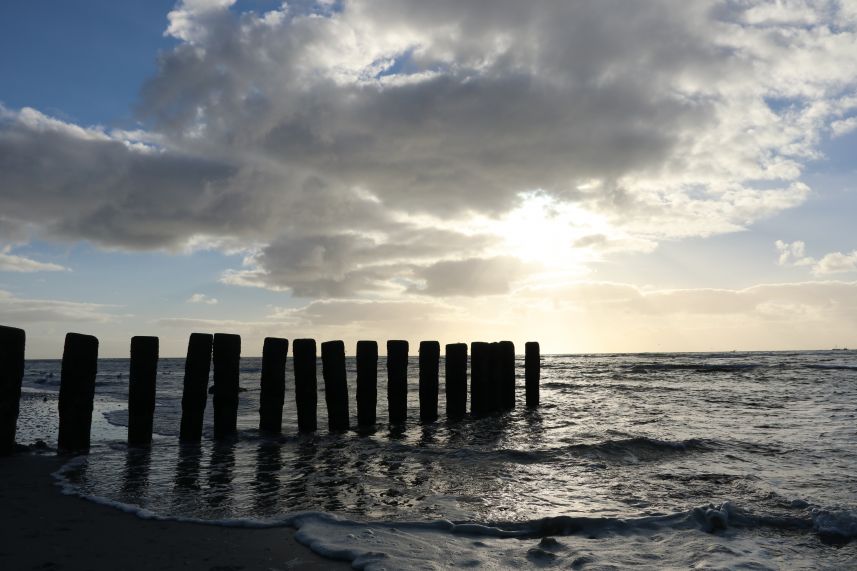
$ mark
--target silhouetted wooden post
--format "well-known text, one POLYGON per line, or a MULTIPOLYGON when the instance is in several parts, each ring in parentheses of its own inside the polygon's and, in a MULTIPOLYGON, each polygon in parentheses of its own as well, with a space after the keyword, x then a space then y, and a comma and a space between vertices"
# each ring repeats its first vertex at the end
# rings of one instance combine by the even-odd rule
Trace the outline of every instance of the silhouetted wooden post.
POLYGON ((220 333, 215 333, 213 343, 213 396, 214 420, 213 435, 215 439, 224 439, 237 435, 237 413, 239 397, 239 381, 241 340, 239 335, 220 333))
POLYGON ((458 420, 464 417, 466 413, 467 391, 467 345, 464 343, 446 344, 445 351, 445 378, 446 410, 447 418, 451 420, 458 420))
POLYGON ((153 417, 156 400, 156 380, 159 351, 159 342, 158 337, 143 336, 136 336, 131 338, 130 359, 128 421, 128 446, 145 447, 151 446, 153 426, 153 417))
POLYGON ((298 421, 298 427, 301 432, 309 432, 317 430, 317 379, 316 356, 316 343, 314 339, 296 339, 293 343, 293 360, 295 380, 295 393, 298 421))
POLYGON ((260 387, 259 430, 267 433, 278 434, 282 432, 282 417, 285 394, 285 372, 288 349, 288 340, 280 338, 268 337, 264 339, 260 387))
POLYGON ((61 381, 59 395, 59 422, 58 451, 63 452, 88 452, 90 445, 90 435, 98 352, 98 340, 93 336, 75 333, 67 333, 65 340, 61 371, 61 381))
POLYGON ((356 351, 356 365, 357 369, 356 390, 358 426, 373 426, 376 422, 377 392, 377 374, 378 346, 376 341, 358 341, 356 351))
POLYGON ((182 410, 180 433, 180 440, 184 442, 199 442, 202 436, 204 412, 208 396, 208 385, 212 354, 213 336, 209 334, 199 333, 192 333, 189 338, 183 385, 182 410))
POLYGON ((515 383, 515 348, 513 342, 509 341, 502 341, 498 343, 498 349, 499 353, 497 362, 499 377, 499 385, 497 388, 500 399, 500 408, 504 410, 513 410, 516 404, 515 383))
POLYGON ((539 387, 540 377, 540 348, 538 342, 527 342, 525 345, 525 375, 526 407, 538 407, 540 400, 540 391, 539 387))
POLYGON ((489 350, 489 361, 488 368, 489 368, 487 389, 485 398, 486 408, 486 412, 491 413, 498 412, 501 408, 501 398, 502 394, 501 387, 501 356, 500 345, 496 342, 491 342, 489 350))
POLYGON ((420 418, 421 422, 428 423, 436 421, 438 416, 438 392, 439 382, 438 378, 439 366, 440 344, 436 341, 421 341, 419 347, 419 386, 420 418))
POLYGON ((407 376, 409 344, 404 340, 387 340, 387 365, 388 381, 387 392, 389 419, 390 424, 400 424, 406 422, 407 418, 407 376))
POLYGON ((491 371, 491 347, 489 343, 483 342, 471 342, 471 413, 474 415, 483 415, 490 411, 488 400, 489 398, 491 371))
POLYGON ((329 431, 343 431, 349 429, 349 416, 348 393, 346 380, 345 353, 344 342, 336 340, 321 343, 322 363, 322 370, 325 388, 325 396, 328 412, 329 431))
POLYGON ((12 327, 0 326, 0 455, 5 455, 13 453, 15 449, 15 438, 17 419, 19 412, 22 378, 24 374, 25 340, 26 336, 24 330, 12 327))

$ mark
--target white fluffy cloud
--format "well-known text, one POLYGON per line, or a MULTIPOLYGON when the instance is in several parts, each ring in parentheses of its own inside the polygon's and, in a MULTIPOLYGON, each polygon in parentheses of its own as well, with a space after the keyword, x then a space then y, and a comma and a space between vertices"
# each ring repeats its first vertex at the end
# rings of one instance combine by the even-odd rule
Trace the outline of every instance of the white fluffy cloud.
POLYGON ((818 157, 821 139, 849 131, 857 105, 857 12, 851 2, 811 1, 588 2, 495 0, 488 1, 350 0, 341 3, 298 1, 267 12, 244 12, 231 0, 181 0, 170 14, 166 32, 179 43, 160 57, 158 73, 147 82, 138 105, 146 131, 118 132, 69 124, 29 109, 0 111, 0 210, 9 224, 28 224, 41 236, 130 249, 176 249, 204 239, 248 250, 247 264, 223 276, 228 283, 283 289, 308 298, 371 296, 410 292, 416 295, 501 294, 534 271, 528 252, 503 253, 501 227, 475 221, 501 221, 535 191, 601 222, 599 229, 582 226, 557 243, 555 234, 531 250, 597 250, 585 236, 603 236, 602 243, 649 249, 659 240, 736 231, 803 201, 811 190, 799 180, 804 163, 818 157))
POLYGON ((806 245, 802 240, 789 243, 778 240, 775 244, 779 252, 778 264, 788 266, 809 266, 813 274, 819 276, 838 273, 857 272, 857 249, 849 253, 835 252, 827 253, 819 259, 806 255, 806 245))

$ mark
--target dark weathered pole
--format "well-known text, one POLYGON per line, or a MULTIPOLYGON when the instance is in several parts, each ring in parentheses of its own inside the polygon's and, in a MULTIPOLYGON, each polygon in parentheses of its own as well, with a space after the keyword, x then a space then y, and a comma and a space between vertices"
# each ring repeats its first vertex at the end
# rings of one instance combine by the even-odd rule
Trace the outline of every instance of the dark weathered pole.
POLYGON ((0 326, 0 455, 11 454, 15 449, 15 438, 17 419, 19 412, 22 379, 24 374, 25 340, 26 336, 24 330, 12 327, 0 326))
POLYGON ((128 421, 128 445, 135 447, 146 447, 151 446, 153 426, 153 418, 155 407, 157 366, 159 354, 159 342, 158 337, 144 336, 136 336, 131 338, 130 359, 128 421))
POLYGON ((497 365, 499 368, 499 385, 496 389, 500 397, 500 408, 504 410, 511 410, 515 408, 516 401, 515 386, 515 348, 513 342, 509 341, 500 341, 498 344, 498 356, 497 365))
POLYGON ((491 342, 489 350, 489 363, 488 388, 485 396, 486 412, 493 413, 501 409, 501 356, 500 345, 496 342, 491 342))
POLYGON ((259 429, 264 432, 278 434, 282 432, 282 418, 285 395, 285 372, 288 349, 288 340, 280 338, 268 337, 264 340, 263 349, 262 366, 260 388, 259 429))
POLYGON ((467 391, 467 345, 464 343, 446 344, 445 351, 445 379, 446 409, 447 419, 456 420, 463 418, 466 413, 467 391))
POLYGON ((213 338, 212 334, 197 333, 192 333, 189 338, 183 386, 181 427, 180 428, 180 440, 184 442, 197 442, 201 440, 203 425, 203 418, 208 396, 208 383, 211 364, 213 338))
POLYGON ((387 392, 389 419, 390 424, 400 424, 407 421, 407 382, 408 354, 409 346, 406 340, 387 340, 387 365, 388 381, 387 392))
POLYGON ((540 383, 540 348, 538 342, 527 342, 525 345, 525 375, 526 407, 538 407, 540 400, 539 381, 540 383))
POLYGON ((436 341, 421 341, 419 348, 419 388, 420 418, 421 422, 428 423, 436 421, 438 416, 438 394, 439 382, 438 378, 439 368, 440 344, 436 341))
POLYGON ((491 344, 484 342, 472 342, 470 347, 471 377, 471 413, 477 416, 487 414, 490 410, 489 399, 491 372, 491 344))
POLYGON ((357 341, 356 364, 357 369, 356 390, 358 426, 373 426, 376 422, 377 392, 377 374, 378 346, 376 341, 357 341))
POLYGON ((349 429, 349 414, 348 393, 346 380, 345 353, 344 342, 336 340, 321 343, 322 363, 322 370, 325 388, 325 396, 328 412, 329 431, 343 431, 349 429))
POLYGON ((215 333, 213 343, 213 397, 214 419, 213 435, 215 439, 225 439, 237 435, 237 414, 239 398, 239 381, 241 340, 240 335, 220 333, 215 333))
POLYGON ((295 380, 295 394, 299 431, 304 432, 309 432, 317 430, 317 379, 316 356, 316 343, 314 339, 295 339, 293 343, 293 360, 295 380))
POLYGON ((59 425, 58 448, 60 452, 88 452, 90 445, 90 434, 98 351, 98 340, 93 336, 75 333, 67 333, 65 340, 61 371, 61 382, 59 394, 59 425))

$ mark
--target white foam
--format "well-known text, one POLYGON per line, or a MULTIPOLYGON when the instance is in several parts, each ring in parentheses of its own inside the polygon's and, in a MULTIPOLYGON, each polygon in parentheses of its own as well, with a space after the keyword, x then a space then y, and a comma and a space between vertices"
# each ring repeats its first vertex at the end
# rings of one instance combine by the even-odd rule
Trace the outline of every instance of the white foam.
MULTIPOLYGON (((296 539, 321 556, 350 562, 355 569, 378 571, 393 569, 414 569, 437 570, 454 568, 505 569, 533 569, 546 567, 577 568, 590 565, 627 569, 685 568, 689 566, 749 567, 766 568, 776 565, 778 544, 765 544, 766 539, 754 534, 736 535, 730 526, 751 527, 762 520, 747 515, 728 502, 716 507, 712 505, 680 513, 631 519, 572 517, 547 518, 500 527, 471 523, 456 523, 446 520, 426 522, 361 522, 322 512, 302 512, 269 519, 235 519, 207 520, 179 517, 165 517, 140 507, 97 496, 81 494, 66 475, 88 461, 84 455, 71 460, 53 475, 64 493, 74 495, 147 519, 181 521, 220 526, 254 528, 291 527, 296 529, 296 539), (553 533, 571 534, 556 538, 539 536, 553 533)), ((857 520, 853 512, 817 510, 812 518, 817 531, 836 530, 854 535, 857 520)), ((818 563, 813 553, 804 556, 783 548, 780 563, 810 567, 818 563)))

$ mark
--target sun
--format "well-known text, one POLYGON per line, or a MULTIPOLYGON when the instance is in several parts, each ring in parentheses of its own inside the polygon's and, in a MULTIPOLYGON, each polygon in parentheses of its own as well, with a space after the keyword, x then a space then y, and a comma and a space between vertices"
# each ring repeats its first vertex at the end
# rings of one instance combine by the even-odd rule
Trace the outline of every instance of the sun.
POLYGON ((491 231, 502 238, 502 250, 506 254, 541 267, 545 273, 587 273, 587 266, 596 256, 589 244, 593 236, 605 237, 613 233, 610 224, 601 216, 577 205, 558 201, 543 193, 528 193, 523 195, 520 205, 495 222, 491 231))

